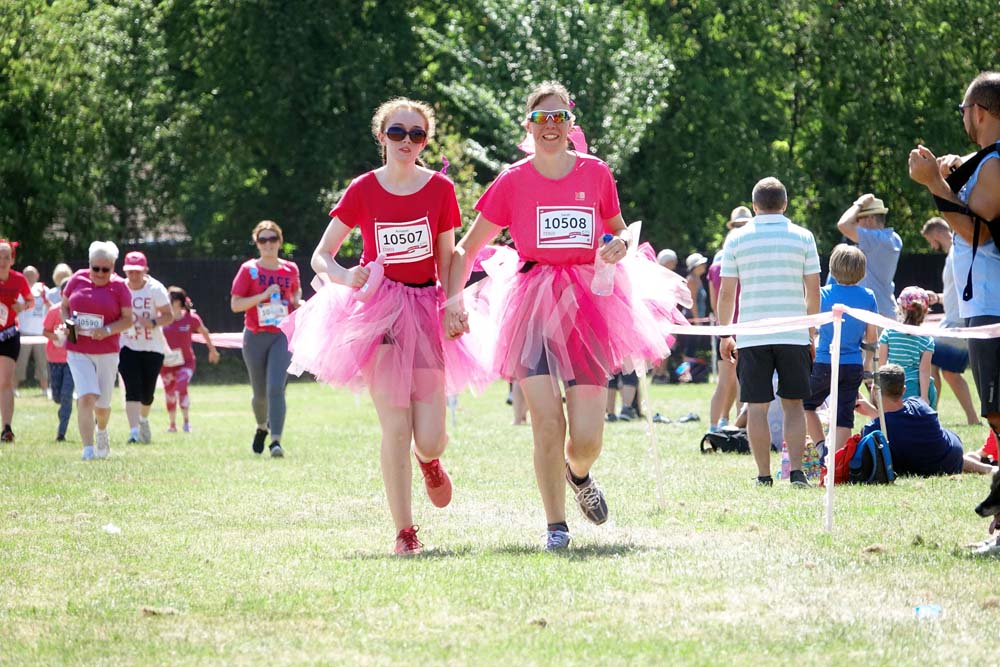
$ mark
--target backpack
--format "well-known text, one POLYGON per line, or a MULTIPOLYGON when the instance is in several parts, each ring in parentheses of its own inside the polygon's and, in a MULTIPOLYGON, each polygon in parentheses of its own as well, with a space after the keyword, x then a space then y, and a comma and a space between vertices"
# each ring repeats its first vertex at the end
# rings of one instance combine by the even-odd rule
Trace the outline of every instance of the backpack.
MULTIPOLYGON (((860 434, 854 434, 848 439, 843 447, 835 452, 835 473, 834 478, 836 484, 842 484, 848 482, 850 478, 850 470, 849 466, 851 459, 854 455, 861 438, 860 434)), ((825 486, 828 470, 824 463, 820 478, 820 485, 825 486)))
POLYGON ((896 476, 893 469, 890 448, 883 433, 879 430, 875 430, 860 440, 849 462, 849 479, 850 483, 875 484, 885 484, 892 483, 896 476))
POLYGON ((705 434, 700 444, 702 454, 713 452, 735 452, 741 454, 750 454, 750 446, 746 429, 726 426, 714 432, 709 432, 705 434))

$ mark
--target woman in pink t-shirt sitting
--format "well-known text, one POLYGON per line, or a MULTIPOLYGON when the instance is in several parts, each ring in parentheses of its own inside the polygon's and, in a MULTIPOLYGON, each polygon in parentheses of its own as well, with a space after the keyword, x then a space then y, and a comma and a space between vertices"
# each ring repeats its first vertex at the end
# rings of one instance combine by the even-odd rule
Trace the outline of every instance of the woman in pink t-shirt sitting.
POLYGON ((633 280, 631 268, 612 267, 613 284, 602 289, 594 285, 595 257, 612 266, 625 259, 632 239, 622 217, 614 178, 605 162, 568 146, 575 118, 567 89, 560 84, 546 81, 529 94, 524 124, 533 143, 534 154, 510 166, 497 177, 475 206, 480 215, 456 249, 452 263, 446 326, 450 335, 458 337, 469 330, 462 291, 477 253, 506 226, 517 248, 517 263, 505 260, 500 250, 483 266, 507 264, 508 275, 494 281, 494 292, 488 299, 497 330, 494 370, 521 385, 529 409, 535 445, 534 464, 548 525, 546 549, 567 549, 570 540, 565 511, 565 486, 568 482, 586 519, 597 525, 606 522, 609 513, 603 492, 589 474, 601 451, 608 376, 622 370, 629 372, 648 363, 652 365, 669 354, 662 320, 673 317, 674 303, 659 303, 655 312, 646 298, 671 280, 679 287, 676 275, 637 254, 626 261, 648 280, 633 280), (566 384, 566 411, 565 415, 558 382, 566 384))
POLYGON ((71 323, 66 344, 67 360, 78 397, 77 408, 77 420, 83 446, 82 458, 86 460, 107 458, 110 453, 110 438, 107 428, 110 417, 111 398, 118 370, 119 354, 119 335, 133 325, 131 295, 123 278, 114 273, 114 266, 120 252, 113 242, 94 241, 89 248, 89 268, 77 271, 65 286, 60 308, 63 320, 71 323))

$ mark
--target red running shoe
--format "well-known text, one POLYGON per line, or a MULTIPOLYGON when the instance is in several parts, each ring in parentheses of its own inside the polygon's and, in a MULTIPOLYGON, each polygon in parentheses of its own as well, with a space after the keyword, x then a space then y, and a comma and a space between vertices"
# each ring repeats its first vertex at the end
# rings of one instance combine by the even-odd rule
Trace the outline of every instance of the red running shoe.
POLYGON ((417 459, 423 475, 427 494, 433 505, 439 508, 445 507, 450 503, 452 496, 452 484, 449 476, 441 464, 439 458, 425 463, 417 459))
POLYGON ((423 546, 417 537, 418 526, 413 526, 400 530, 396 539, 394 551, 396 555, 403 556, 416 555, 421 553, 423 546))

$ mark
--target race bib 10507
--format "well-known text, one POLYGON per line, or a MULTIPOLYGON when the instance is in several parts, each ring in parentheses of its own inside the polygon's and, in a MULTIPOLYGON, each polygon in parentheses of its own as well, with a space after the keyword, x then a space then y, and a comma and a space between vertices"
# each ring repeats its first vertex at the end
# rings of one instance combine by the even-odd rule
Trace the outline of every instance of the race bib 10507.
POLYGON ((378 254, 385 254, 385 264, 396 264, 416 262, 433 256, 431 232, 427 216, 414 221, 401 223, 381 222, 375 221, 375 234, 378 254))
POLYGON ((539 249, 550 248, 594 248, 594 209, 590 207, 577 207, 573 206, 551 207, 538 206, 537 211, 537 245, 539 249))

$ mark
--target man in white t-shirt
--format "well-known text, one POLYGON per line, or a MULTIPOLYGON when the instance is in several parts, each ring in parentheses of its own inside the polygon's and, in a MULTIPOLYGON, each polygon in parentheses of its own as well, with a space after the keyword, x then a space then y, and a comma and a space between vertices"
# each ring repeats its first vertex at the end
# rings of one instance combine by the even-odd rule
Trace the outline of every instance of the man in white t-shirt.
POLYGON ((143 253, 134 251, 127 254, 123 268, 127 277, 126 283, 131 295, 131 301, 134 325, 122 333, 120 339, 119 370, 125 386, 126 400, 126 413, 130 427, 129 443, 149 443, 153 437, 148 420, 166 347, 162 327, 172 322, 174 318, 167 290, 160 282, 148 275, 147 260, 143 253))
MULTIPOLYGON (((43 321, 49 305, 45 298, 46 286, 38 280, 39 272, 35 267, 28 265, 22 272, 28 283, 35 300, 34 308, 22 311, 16 316, 22 337, 33 336, 42 336, 43 326, 43 321)), ((33 359, 34 367, 34 376, 44 394, 48 388, 48 368, 45 353, 45 342, 30 344, 22 343, 16 364, 15 377, 15 388, 26 379, 29 361, 33 359)))

